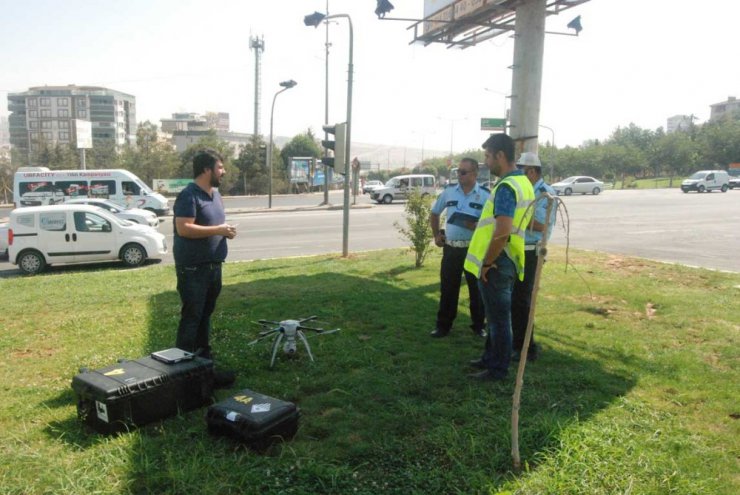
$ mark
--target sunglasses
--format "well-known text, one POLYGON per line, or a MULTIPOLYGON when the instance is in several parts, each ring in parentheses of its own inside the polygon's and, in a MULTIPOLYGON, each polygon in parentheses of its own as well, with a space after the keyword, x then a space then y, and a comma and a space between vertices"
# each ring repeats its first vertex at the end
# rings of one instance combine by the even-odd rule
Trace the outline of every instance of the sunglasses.
POLYGON ((457 174, 460 176, 464 176, 470 173, 473 173, 473 171, 462 170, 458 169, 457 174))

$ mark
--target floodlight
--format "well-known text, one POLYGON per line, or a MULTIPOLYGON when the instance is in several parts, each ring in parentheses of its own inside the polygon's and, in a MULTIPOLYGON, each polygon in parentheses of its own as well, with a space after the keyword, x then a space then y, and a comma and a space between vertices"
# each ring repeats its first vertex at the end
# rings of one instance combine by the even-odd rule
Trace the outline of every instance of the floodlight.
POLYGON ((388 0, 377 0, 377 6, 375 10, 375 14, 380 18, 384 18, 386 13, 388 13, 395 8, 388 0))
POLYGON ((323 21, 326 15, 319 12, 315 12, 312 14, 304 16, 304 24, 307 26, 319 27, 317 26, 323 21))
POLYGON ((575 31, 576 37, 582 29, 581 20, 581 16, 579 15, 572 20, 567 24, 567 28, 575 30, 575 31))

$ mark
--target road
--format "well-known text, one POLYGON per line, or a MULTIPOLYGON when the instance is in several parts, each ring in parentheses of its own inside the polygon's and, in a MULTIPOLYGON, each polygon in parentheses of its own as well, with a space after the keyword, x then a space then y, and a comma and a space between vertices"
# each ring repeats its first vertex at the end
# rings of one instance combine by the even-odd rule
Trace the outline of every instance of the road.
MULTIPOLYGON (((740 272, 740 190, 733 190, 726 193, 684 194, 677 189, 606 191, 599 195, 561 197, 569 216, 570 247, 639 257, 715 269, 740 272)), ((228 221, 238 224, 238 237, 229 243, 229 260, 248 260, 342 252, 342 200, 341 191, 335 191, 329 197, 335 208, 313 208, 323 200, 323 194, 273 197, 273 210, 266 209, 266 197, 226 199, 228 221)), ((401 247, 407 245, 394 226, 394 222, 403 220, 403 204, 376 205, 366 196, 358 196, 357 205, 350 212, 349 252, 401 247)), ((560 219, 551 241, 555 245, 566 246, 566 234, 560 219)), ((159 228, 168 238, 168 245, 172 246, 172 220, 167 217, 159 228)), ((3 260, 0 264, 0 272, 16 271, 16 267, 3 260)), ((171 254, 164 263, 172 263, 171 254)))

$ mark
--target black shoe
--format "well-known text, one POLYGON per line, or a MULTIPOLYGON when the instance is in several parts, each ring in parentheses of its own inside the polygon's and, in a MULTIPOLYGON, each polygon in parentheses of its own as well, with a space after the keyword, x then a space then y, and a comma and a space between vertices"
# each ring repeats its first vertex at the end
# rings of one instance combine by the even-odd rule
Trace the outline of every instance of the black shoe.
POLYGON ((476 359, 469 361, 469 365, 474 368, 478 369, 483 370, 487 369, 487 367, 483 361, 482 359, 476 359))
POLYGON ((430 336, 434 338, 440 338, 445 337, 448 335, 449 331, 444 331, 440 329, 436 329, 430 333, 430 336))
POLYGON ((232 385, 235 381, 236 375, 234 371, 228 370, 214 370, 214 388, 226 388, 232 385))
POLYGON ((505 378, 501 377, 497 377, 491 374, 489 370, 485 370, 479 372, 468 374, 468 377, 474 380, 483 381, 488 381, 499 382, 504 380, 505 378))
POLYGON ((475 329, 473 327, 472 332, 475 336, 485 338, 487 335, 485 328, 475 329))

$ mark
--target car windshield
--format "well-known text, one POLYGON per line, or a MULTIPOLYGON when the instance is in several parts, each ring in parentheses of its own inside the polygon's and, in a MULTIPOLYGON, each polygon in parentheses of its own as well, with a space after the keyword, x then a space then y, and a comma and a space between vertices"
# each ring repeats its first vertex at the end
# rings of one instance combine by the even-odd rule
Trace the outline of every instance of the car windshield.
POLYGON ((703 178, 707 175, 705 172, 699 172, 695 173, 689 178, 695 180, 699 180, 703 178))
POLYGON ((575 177, 569 177, 559 182, 564 183, 569 183, 576 182, 574 181, 578 178, 574 176, 575 177))

